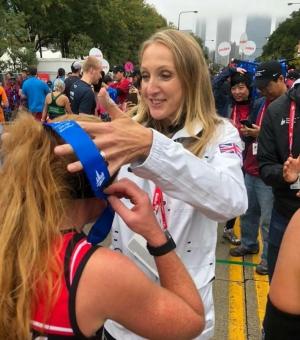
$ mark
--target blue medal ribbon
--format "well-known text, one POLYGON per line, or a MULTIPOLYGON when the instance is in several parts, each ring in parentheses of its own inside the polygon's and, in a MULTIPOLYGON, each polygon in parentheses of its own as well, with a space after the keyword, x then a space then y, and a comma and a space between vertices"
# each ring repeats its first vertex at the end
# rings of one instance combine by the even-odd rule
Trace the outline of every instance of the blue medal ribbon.
MULTIPOLYGON (((67 143, 71 145, 77 157, 83 165, 83 168, 92 189, 96 197, 107 200, 107 196, 103 193, 103 189, 110 180, 110 175, 105 161, 94 143, 87 133, 74 121, 69 120, 58 122, 46 123, 44 124, 53 130, 67 143)), ((114 216, 114 212, 109 204, 92 227, 88 235, 87 240, 94 245, 97 244, 105 239, 110 231, 114 216)))

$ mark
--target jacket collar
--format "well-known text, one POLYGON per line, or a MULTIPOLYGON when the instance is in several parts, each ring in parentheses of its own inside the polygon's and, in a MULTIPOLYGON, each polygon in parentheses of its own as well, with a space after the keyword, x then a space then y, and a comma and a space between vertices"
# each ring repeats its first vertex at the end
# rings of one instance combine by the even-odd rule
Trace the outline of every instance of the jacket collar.
MULTIPOLYGON (((191 137, 191 135, 184 126, 183 128, 178 131, 173 135, 172 139, 175 140, 181 138, 191 137)), ((201 130, 202 132, 203 127, 201 123, 200 122, 196 122, 193 127, 193 131, 192 131, 194 136, 200 133, 201 130)))

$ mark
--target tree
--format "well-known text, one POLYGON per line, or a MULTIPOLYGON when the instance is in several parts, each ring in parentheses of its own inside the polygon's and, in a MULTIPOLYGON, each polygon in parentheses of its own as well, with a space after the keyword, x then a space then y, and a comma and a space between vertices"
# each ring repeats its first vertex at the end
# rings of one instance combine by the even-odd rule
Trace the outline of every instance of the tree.
POLYGON ((90 1, 74 0, 0 0, 5 8, 17 14, 24 13, 26 18, 30 41, 35 41, 35 47, 37 51, 43 46, 61 51, 63 57, 73 56, 77 54, 74 48, 80 47, 79 56, 85 51, 88 42, 92 42, 90 48, 94 46, 100 48, 106 58, 112 64, 123 62, 127 60, 137 61, 137 54, 140 44, 154 32, 158 29, 166 26, 167 24, 165 19, 157 13, 153 6, 146 4, 144 0, 115 0, 111 1, 97 0, 90 1), (86 47, 82 51, 80 43, 86 47))
POLYGON ((205 47, 201 38, 193 33, 190 33, 195 40, 196 40, 200 47, 203 52, 205 58, 208 63, 209 58, 208 55, 209 52, 207 47, 205 47))
POLYGON ((18 72, 25 66, 36 63, 36 60, 34 47, 34 43, 31 42, 26 25, 26 19, 23 13, 16 14, 10 11, 6 11, 1 7, 0 14, 1 18, 0 25, 0 52, 1 56, 6 53, 7 59, 1 62, 1 68, 6 69, 10 69, 11 71, 18 72))
POLYGON ((291 17, 282 22, 269 38, 267 44, 263 48, 263 53, 261 57, 262 60, 273 59, 278 59, 282 58, 291 59, 295 57, 295 48, 298 43, 300 39, 300 33, 299 29, 300 25, 300 10, 291 14, 291 17))
POLYGON ((93 41, 92 40, 89 36, 85 34, 80 33, 78 34, 72 34, 70 39, 68 43, 69 45, 69 57, 77 58, 82 59, 83 57, 88 55, 89 51, 93 45, 93 41))

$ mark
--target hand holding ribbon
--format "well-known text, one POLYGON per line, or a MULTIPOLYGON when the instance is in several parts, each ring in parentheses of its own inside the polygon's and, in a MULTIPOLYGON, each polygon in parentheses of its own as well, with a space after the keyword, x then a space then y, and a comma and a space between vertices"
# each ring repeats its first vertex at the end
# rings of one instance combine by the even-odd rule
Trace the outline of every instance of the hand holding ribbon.
POLYGON ((134 183, 127 179, 122 179, 121 181, 115 182, 106 189, 105 193, 109 195, 108 200, 113 208, 121 217, 131 230, 143 236, 147 241, 147 242, 153 246, 160 246, 166 242, 166 236, 160 227, 154 214, 152 206, 148 195, 134 183), (134 206, 130 209, 124 205, 120 198, 128 198, 134 206))
MULTIPOLYGON (((98 123, 90 122, 79 122, 79 125, 90 135, 97 147, 105 153, 105 158, 109 165, 109 169, 110 173, 115 173, 122 165, 130 163, 143 157, 146 158, 149 153, 152 143, 152 130, 143 126, 136 122, 129 116, 118 108, 110 99, 105 89, 101 89, 98 97, 102 105, 109 114, 111 118, 111 122, 102 122, 98 123)), ((55 153, 58 155, 65 155, 73 152, 71 145, 62 145, 55 148, 55 153)), ((70 163, 67 169, 71 172, 76 172, 82 170, 82 165, 80 162, 70 163)))

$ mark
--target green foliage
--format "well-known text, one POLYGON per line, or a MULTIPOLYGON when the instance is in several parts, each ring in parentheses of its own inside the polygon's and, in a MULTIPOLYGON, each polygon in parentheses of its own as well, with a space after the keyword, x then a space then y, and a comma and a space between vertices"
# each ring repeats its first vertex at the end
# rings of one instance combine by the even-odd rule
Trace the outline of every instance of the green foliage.
POLYGON ((203 52, 205 58, 208 63, 209 56, 208 58, 208 52, 209 52, 207 48, 207 47, 204 46, 202 39, 193 33, 190 33, 192 36, 198 43, 203 52))
POLYGON ((10 11, 6 11, 1 7, 0 14, 1 18, 0 23, 0 54, 1 56, 6 53, 7 59, 1 62, 1 69, 9 69, 15 72, 21 70, 25 66, 36 63, 36 60, 34 47, 34 43, 31 42, 26 25, 26 18, 23 13, 18 13, 16 14, 10 11))
POLYGON ((89 51, 93 45, 93 41, 92 40, 89 36, 85 34, 80 33, 78 34, 72 34, 70 39, 69 42, 69 57, 80 59, 88 55, 89 51))
POLYGON ((42 46, 61 51, 63 57, 85 56, 90 48, 97 47, 101 49, 105 57, 112 65, 130 60, 136 62, 140 44, 158 29, 167 26, 166 20, 157 13, 155 9, 143 0, 113 0, 109 1, 99 0, 88 1, 76 0, 0 0, 6 11, 10 11, 15 15, 24 15, 30 41, 35 43, 36 52, 42 46))
POLYGON ((290 18, 287 19, 279 25, 277 29, 273 32, 263 49, 262 60, 283 58, 290 59, 295 57, 295 48, 298 43, 300 39, 300 29, 299 31, 300 23, 300 10, 292 13, 290 18))

